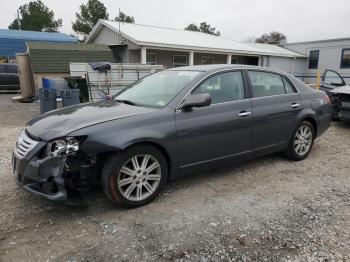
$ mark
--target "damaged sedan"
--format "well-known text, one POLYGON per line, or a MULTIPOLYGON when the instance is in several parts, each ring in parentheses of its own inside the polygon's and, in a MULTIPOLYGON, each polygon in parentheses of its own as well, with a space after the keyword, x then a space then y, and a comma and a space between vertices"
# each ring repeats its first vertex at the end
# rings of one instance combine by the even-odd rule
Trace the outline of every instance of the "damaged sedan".
POLYGON ((54 201, 67 201, 74 192, 87 189, 93 185, 101 185, 105 193, 114 203, 129 207, 141 206, 153 200, 158 194, 168 179, 274 153, 280 152, 290 160, 299 161, 307 157, 311 151, 315 139, 329 128, 331 114, 329 97, 322 91, 310 89, 297 79, 288 74, 266 68, 240 65, 205 65, 170 69, 150 75, 136 82, 111 98, 113 100, 81 104, 52 111, 37 117, 29 122, 17 140, 13 153, 13 172, 18 185, 29 192, 54 201))
POLYGON ((337 119, 345 121, 350 121, 350 86, 346 85, 346 83, 339 73, 333 70, 327 69, 323 75, 322 84, 320 89, 326 92, 330 96, 332 105, 333 119, 337 119))

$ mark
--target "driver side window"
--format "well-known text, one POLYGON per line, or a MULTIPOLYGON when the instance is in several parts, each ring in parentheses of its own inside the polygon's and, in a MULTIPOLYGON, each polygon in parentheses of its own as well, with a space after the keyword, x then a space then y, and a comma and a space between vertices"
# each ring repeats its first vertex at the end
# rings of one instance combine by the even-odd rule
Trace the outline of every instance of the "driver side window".
POLYGON ((218 74, 211 77, 206 80, 195 89, 192 93, 192 95, 199 94, 209 93, 211 96, 212 104, 228 102, 232 101, 241 100, 245 98, 244 87, 243 79, 241 71, 236 71, 234 72, 227 72, 218 74))
POLYGON ((325 72, 324 79, 324 83, 332 85, 332 84, 341 85, 342 85, 343 81, 343 80, 337 73, 333 71, 328 70, 325 72))

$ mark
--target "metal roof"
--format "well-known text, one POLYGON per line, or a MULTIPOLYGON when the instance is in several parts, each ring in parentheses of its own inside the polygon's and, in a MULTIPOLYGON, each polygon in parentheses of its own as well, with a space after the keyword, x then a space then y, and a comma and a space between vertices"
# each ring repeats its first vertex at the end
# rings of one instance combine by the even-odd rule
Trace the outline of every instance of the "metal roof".
POLYGON ((29 41, 53 41, 58 42, 62 41, 67 42, 78 42, 78 40, 76 37, 62 33, 54 32, 40 32, 34 31, 18 30, 0 29, 0 38, 21 39, 23 39, 29 41))
POLYGON ((78 39, 72 36, 66 34, 60 33, 39 32, 19 30, 14 30, 0 29, 0 56, 9 57, 15 57, 15 53, 21 53, 25 52, 26 48, 26 42, 31 41, 36 41, 57 42, 65 42, 74 43, 78 42, 78 39))
MULTIPOLYGON (((170 28, 136 24, 124 23, 120 23, 120 30, 122 35, 138 45, 154 47, 169 48, 214 52, 254 55, 266 55, 288 57, 304 57, 304 55, 297 53, 275 45, 249 43, 234 41, 230 39, 218 36, 211 35, 203 33, 170 28)), ((89 39, 95 36, 103 26, 108 27, 118 33, 119 23, 117 22, 104 20, 100 20, 94 28, 92 32, 85 42, 89 42, 89 39)))
POLYGON ((287 43, 283 44, 283 46, 296 45, 302 44, 317 43, 331 42, 344 41, 349 41, 350 39, 350 37, 345 37, 343 38, 337 38, 327 39, 315 40, 305 41, 297 42, 287 43))
POLYGON ((106 62, 114 62, 114 59, 112 51, 108 46, 95 44, 86 44, 64 43, 52 43, 32 42, 27 43, 28 51, 33 72, 36 73, 69 73, 69 62, 82 62, 86 63, 103 61, 106 62))
POLYGON ((36 41, 32 42, 27 42, 27 46, 29 50, 39 49, 40 50, 67 50, 72 51, 70 50, 81 51, 101 51, 112 52, 110 48, 106 45, 97 44, 93 44, 73 43, 66 43, 58 42, 60 43, 54 42, 39 42, 36 41))

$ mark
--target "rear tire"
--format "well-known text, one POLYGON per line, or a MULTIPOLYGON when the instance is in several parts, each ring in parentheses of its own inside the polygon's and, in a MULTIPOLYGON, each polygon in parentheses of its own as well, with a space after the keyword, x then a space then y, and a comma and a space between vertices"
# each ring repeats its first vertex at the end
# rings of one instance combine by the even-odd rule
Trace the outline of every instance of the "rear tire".
POLYGON ((288 148, 284 153, 284 155, 287 159, 295 161, 299 161, 304 159, 308 156, 311 151, 314 142, 315 136, 315 131, 313 125, 308 121, 302 121, 296 128, 290 141, 288 148))
POLYGON ((111 200, 118 205, 129 207, 136 207, 144 205, 152 201, 159 193, 167 180, 168 172, 168 168, 166 160, 162 153, 156 147, 145 145, 133 147, 122 152, 111 155, 105 162, 102 170, 101 179, 101 183, 104 191, 111 200))

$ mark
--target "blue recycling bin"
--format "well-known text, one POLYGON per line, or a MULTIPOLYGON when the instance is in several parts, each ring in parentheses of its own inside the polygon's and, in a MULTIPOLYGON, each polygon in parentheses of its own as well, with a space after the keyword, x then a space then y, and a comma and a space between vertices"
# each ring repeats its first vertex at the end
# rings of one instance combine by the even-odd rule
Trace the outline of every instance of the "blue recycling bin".
POLYGON ((42 85, 44 89, 54 89, 55 87, 55 81, 53 79, 43 78, 42 79, 42 85))
POLYGON ((57 96, 57 90, 53 88, 49 89, 41 88, 38 89, 38 94, 40 102, 40 110, 41 114, 42 114, 55 109, 57 108, 57 104, 56 100, 57 96))
POLYGON ((63 107, 75 105, 80 103, 80 97, 79 99, 80 91, 79 89, 72 89, 70 90, 64 90, 60 91, 60 92, 62 99, 62 103, 63 107))

